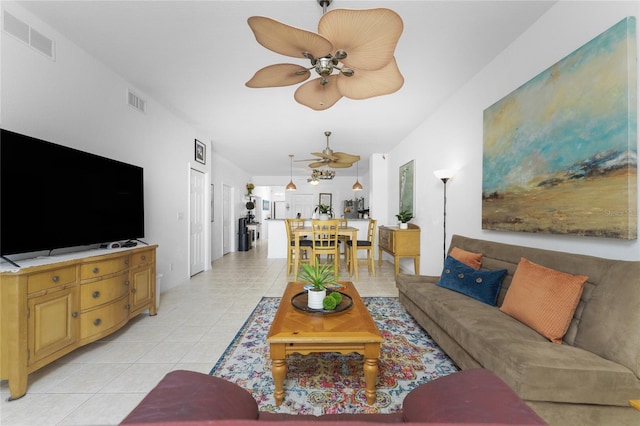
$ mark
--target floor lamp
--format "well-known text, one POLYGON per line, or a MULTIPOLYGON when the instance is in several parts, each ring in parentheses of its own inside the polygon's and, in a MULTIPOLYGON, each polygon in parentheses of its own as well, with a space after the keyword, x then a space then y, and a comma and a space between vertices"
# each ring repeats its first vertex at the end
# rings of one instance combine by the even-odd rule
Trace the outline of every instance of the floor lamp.
POLYGON ((450 170, 447 169, 443 170, 438 170, 434 171, 434 175, 443 182, 444 187, 443 198, 444 203, 443 204, 443 260, 447 259, 446 258, 446 191, 447 183, 452 177, 454 173, 450 170))

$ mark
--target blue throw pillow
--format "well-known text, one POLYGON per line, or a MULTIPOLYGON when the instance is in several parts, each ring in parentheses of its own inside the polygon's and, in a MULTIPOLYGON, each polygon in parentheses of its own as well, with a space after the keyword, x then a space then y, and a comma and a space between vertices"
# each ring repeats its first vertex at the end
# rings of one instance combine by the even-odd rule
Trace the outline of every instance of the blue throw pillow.
POLYGON ((498 270, 477 270, 470 267, 450 256, 447 256, 441 277, 436 285, 445 288, 461 293, 495 307, 502 280, 508 271, 506 269, 498 270))

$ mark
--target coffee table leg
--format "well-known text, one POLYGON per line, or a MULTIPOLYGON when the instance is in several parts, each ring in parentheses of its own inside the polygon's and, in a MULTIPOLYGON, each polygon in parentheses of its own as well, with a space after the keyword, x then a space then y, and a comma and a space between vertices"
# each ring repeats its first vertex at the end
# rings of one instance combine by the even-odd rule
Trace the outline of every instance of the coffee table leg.
POLYGON ((280 406, 282 404, 284 397, 284 380, 286 376, 287 368, 286 364, 285 359, 273 359, 272 362, 272 374, 274 382, 275 387, 274 394, 275 401, 277 406, 280 406))
POLYGON ((366 389, 366 395, 367 403, 370 405, 374 404, 376 400, 376 385, 378 373, 378 358, 366 358, 364 361, 364 367, 363 365, 365 379, 366 389))

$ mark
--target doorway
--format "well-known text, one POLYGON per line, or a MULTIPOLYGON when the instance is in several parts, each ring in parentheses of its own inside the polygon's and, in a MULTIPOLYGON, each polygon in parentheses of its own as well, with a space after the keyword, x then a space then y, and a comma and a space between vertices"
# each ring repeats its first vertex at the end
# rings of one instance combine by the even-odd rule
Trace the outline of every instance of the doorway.
POLYGON ((205 174, 195 169, 190 169, 190 264, 190 277, 204 271, 205 259, 205 179, 205 174))
POLYGON ((232 188, 228 185, 223 184, 223 216, 222 220, 223 228, 222 232, 223 246, 223 255, 227 254, 231 252, 231 245, 233 240, 231 236, 232 229, 232 222, 231 197, 232 188))

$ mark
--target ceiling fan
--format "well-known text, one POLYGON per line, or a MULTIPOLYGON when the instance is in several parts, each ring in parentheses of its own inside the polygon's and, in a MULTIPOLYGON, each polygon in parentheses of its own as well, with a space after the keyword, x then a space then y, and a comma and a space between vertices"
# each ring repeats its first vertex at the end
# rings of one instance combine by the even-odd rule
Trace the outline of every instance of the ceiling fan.
POLYGON ((330 131, 325 131, 324 133, 327 139, 326 148, 321 152, 312 152, 311 154, 319 158, 300 160, 295 160, 299 162, 305 162, 310 161, 312 162, 308 166, 313 169, 325 166, 333 168, 349 168, 356 162, 360 160, 360 156, 349 154, 342 152, 335 152, 330 148, 329 143, 330 131))
POLYGON ((315 70, 319 78, 304 83, 296 91, 294 97, 297 102, 315 110, 327 110, 343 97, 359 100, 394 93, 402 87, 404 81, 394 57, 395 48, 403 29, 403 21, 397 13, 385 8, 361 10, 337 9, 326 13, 326 7, 333 0, 316 0, 323 8, 323 15, 318 24, 318 33, 296 28, 263 16, 251 16, 247 21, 258 43, 270 50, 290 57, 305 58, 310 61, 310 67, 293 64, 274 64, 258 70, 245 86, 252 88, 279 87, 300 83, 311 77, 311 70, 315 70))

